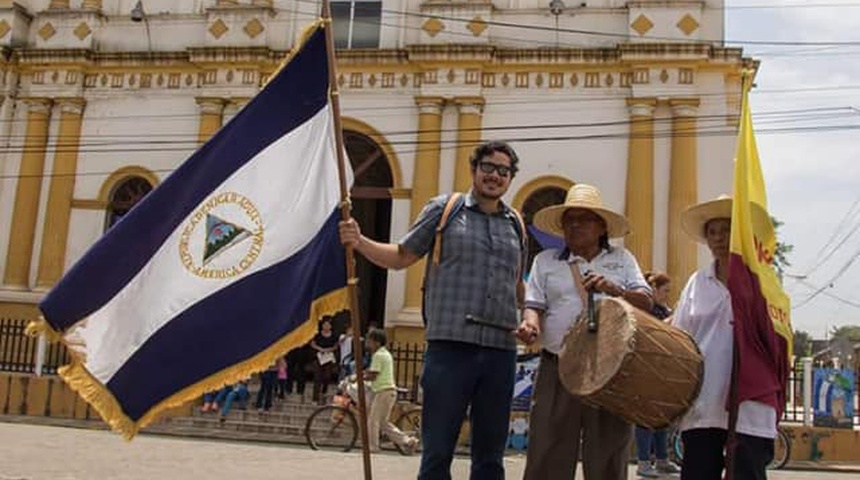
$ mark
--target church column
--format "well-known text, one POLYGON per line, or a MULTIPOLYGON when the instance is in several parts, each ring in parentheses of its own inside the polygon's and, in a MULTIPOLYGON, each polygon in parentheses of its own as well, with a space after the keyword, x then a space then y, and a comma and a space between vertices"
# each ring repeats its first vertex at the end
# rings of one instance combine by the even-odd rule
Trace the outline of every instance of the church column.
POLYGON ((226 102, 224 99, 213 97, 197 97, 196 101, 200 109, 200 118, 198 134, 198 140, 200 146, 210 139, 221 126, 222 124, 223 113, 226 102))
POLYGON ((484 103, 484 97, 458 97, 453 100, 458 108, 458 122, 457 147, 454 182, 453 190, 457 192, 467 192, 472 186, 470 159, 471 154, 482 138, 482 114, 484 103))
MULTIPOLYGON (((417 149, 415 156, 410 214, 410 222, 415 220, 425 205, 430 199, 439 194, 439 170, 440 164, 442 111, 445 100, 441 97, 416 96, 419 115, 418 122, 417 149)), ((417 326, 421 325, 420 320, 420 311, 422 299, 421 289, 426 261, 422 260, 407 269, 403 319, 417 326)))
MULTIPOLYGON (((671 158, 668 215, 668 233, 667 272, 676 285, 683 285, 697 268, 697 247, 695 242, 683 233, 681 226, 681 215, 684 210, 698 201, 697 148, 697 116, 699 103, 699 99, 671 99, 670 104, 673 114, 672 125, 671 158)), ((679 289, 675 289, 672 296, 673 300, 677 298, 679 289)))
POLYGON ((43 178, 46 148, 50 118, 51 100, 44 98, 32 98, 23 100, 28 108, 26 129, 16 188, 15 201, 11 224, 4 277, 4 285, 24 289, 29 289, 29 278, 32 259, 42 182, 43 178))
POLYGON ((625 238, 625 247, 633 253, 643 271, 651 270, 653 261, 654 213, 654 113, 656 98, 628 98, 627 103, 630 114, 630 133, 628 139, 628 162, 627 169, 625 213, 630 223, 632 233, 625 238))
POLYGON ((60 121, 46 211, 36 284, 37 288, 47 288, 53 285, 63 273, 71 213, 71 207, 76 177, 82 119, 85 102, 82 98, 55 99, 59 103, 60 113, 60 121))

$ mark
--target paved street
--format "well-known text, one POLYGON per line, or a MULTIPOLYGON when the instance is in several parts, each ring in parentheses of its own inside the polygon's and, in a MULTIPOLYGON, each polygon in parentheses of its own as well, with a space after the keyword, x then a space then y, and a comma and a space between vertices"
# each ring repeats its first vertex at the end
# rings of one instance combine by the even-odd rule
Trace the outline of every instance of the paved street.
MULTIPOLYGON (((177 439, 165 437, 142 436, 129 443, 108 432, 55 427, 9 424, 0 423, 0 480, 157 480, 186 479, 227 480, 269 480, 299 479, 342 480, 361 479, 361 460, 358 454, 313 452, 308 448, 177 439)), ((403 457, 393 453, 374 457, 374 478, 380 480, 400 480, 414 478, 418 463, 418 457, 403 457)), ((817 479, 832 480, 860 478, 860 474, 781 471, 771 473, 770 479, 817 479)), ((507 478, 520 479, 525 460, 521 455, 507 458, 507 478)), ((462 458, 455 461, 454 479, 468 479, 468 460, 462 458)), ((636 478, 631 469, 630 479, 636 478)))

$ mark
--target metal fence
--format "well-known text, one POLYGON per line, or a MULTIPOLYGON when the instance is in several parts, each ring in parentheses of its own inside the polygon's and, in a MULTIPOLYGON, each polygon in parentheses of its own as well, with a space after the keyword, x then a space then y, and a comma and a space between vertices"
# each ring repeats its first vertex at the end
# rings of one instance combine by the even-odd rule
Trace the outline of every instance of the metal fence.
POLYGON ((424 345, 416 343, 395 343, 390 344, 388 348, 394 358, 395 370, 395 381, 398 386, 409 389, 408 400, 415 402, 419 401, 419 383, 421 375, 423 371, 424 355, 424 345))
MULTIPOLYGON (((20 318, 0 317, 0 371, 35 374, 37 354, 39 346, 39 339, 26 335, 25 331, 29 320, 20 318)), ((46 343, 41 373, 47 375, 53 375, 57 373, 58 368, 71 362, 67 348, 62 343, 46 343)))
POLYGON ((23 373, 35 373, 35 362, 38 340, 25 335, 27 320, 23 319, 2 317, 0 321, 0 371, 23 373))
MULTIPOLYGON (((0 317, 0 371, 31 374, 35 372, 39 340, 25 335, 28 319, 0 317)), ((408 400, 419 401, 419 381, 424 368, 424 343, 394 342, 388 347, 394 358, 395 368, 395 380, 398 386, 409 389, 408 400)), ((786 397, 786 405, 782 421, 794 423, 802 423, 804 419, 803 391, 804 377, 803 363, 798 359, 789 375, 786 397)), ((48 343, 45 348, 42 370, 41 374, 50 375, 56 374, 59 367, 69 363, 70 357, 66 347, 60 343, 48 343)), ((860 426, 860 410, 858 402, 859 398, 855 395, 854 426, 860 426)), ((855 368, 856 380, 855 385, 860 387, 860 368, 855 368)))

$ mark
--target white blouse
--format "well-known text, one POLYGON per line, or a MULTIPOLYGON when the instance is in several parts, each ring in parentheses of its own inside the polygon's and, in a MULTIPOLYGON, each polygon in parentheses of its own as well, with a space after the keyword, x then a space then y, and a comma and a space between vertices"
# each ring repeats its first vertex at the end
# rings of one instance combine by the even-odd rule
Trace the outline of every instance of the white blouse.
MULTIPOLYGON (((729 291, 716 277, 714 263, 692 275, 682 293, 672 321, 673 325, 690 333, 697 343, 704 357, 705 365, 703 382, 700 395, 680 424, 681 431, 700 428, 728 428, 728 412, 726 408, 731 376, 733 344, 733 315, 729 291)), ((737 426, 738 433, 765 438, 775 438, 777 431, 776 410, 771 406, 757 401, 745 401, 740 404, 737 426)))

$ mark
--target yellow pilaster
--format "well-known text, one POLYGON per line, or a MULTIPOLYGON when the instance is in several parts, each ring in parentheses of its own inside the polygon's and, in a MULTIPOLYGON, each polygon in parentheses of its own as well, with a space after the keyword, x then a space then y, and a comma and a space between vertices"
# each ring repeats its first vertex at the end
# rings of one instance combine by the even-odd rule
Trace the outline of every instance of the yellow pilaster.
MULTIPOLYGON (((414 221, 423 208, 427 201, 439 193, 439 173, 441 146, 441 132, 442 112, 444 101, 442 97, 423 97, 416 97, 419 114, 417 142, 418 147, 415 158, 410 213, 410 220, 414 221)), ((422 299, 421 289, 426 261, 422 260, 409 268, 406 273, 406 286, 403 312, 399 319, 402 323, 420 326, 420 311, 422 299)))
MULTIPOLYGON (((682 211, 698 201, 697 148, 697 121, 696 117, 699 103, 699 99, 672 99, 670 103, 673 115, 672 124, 671 158, 668 215, 668 231, 667 272, 676 285, 683 285, 697 267, 697 248, 695 242, 683 233, 680 220, 682 211)), ((677 298, 678 288, 672 294, 673 301, 677 298)))
POLYGON ((51 0, 50 4, 49 5, 49 9, 68 9, 70 6, 70 1, 68 0, 51 0))
POLYGON ((215 133, 221 127, 222 123, 224 108, 227 103, 225 99, 213 97, 198 97, 196 100, 200 110, 200 119, 198 135, 198 143, 201 145, 211 138, 215 133))
POLYGON ((16 188, 15 201, 9 238, 4 277, 4 282, 7 286, 25 289, 29 289, 29 275, 32 259, 35 234, 41 188, 43 177, 48 130, 50 118, 51 100, 43 98, 32 98, 24 100, 28 108, 25 136, 16 188))
POLYGON ((61 276, 64 268, 71 213, 71 206, 74 190, 80 141, 82 117, 85 101, 81 98, 54 99, 59 103, 61 115, 52 175, 50 181, 49 193, 41 246, 36 284, 37 288, 46 288, 52 286, 61 276))
POLYGON ((484 97, 458 97, 453 100, 458 109, 458 126, 456 163, 453 190, 459 192, 466 192, 472 187, 471 170, 469 160, 472 152, 481 139, 482 114, 484 103, 484 97))
POLYGON ((625 238, 625 247, 633 253, 643 271, 651 270, 652 264, 654 230, 653 232, 654 214, 654 121, 653 117, 656 99, 652 98, 631 98, 626 101, 630 112, 630 135, 628 141, 628 163, 627 168, 625 213, 631 225, 631 234, 625 238))
POLYGON ((102 0, 84 0, 82 3, 82 8, 87 9, 95 9, 100 10, 102 7, 102 0))

